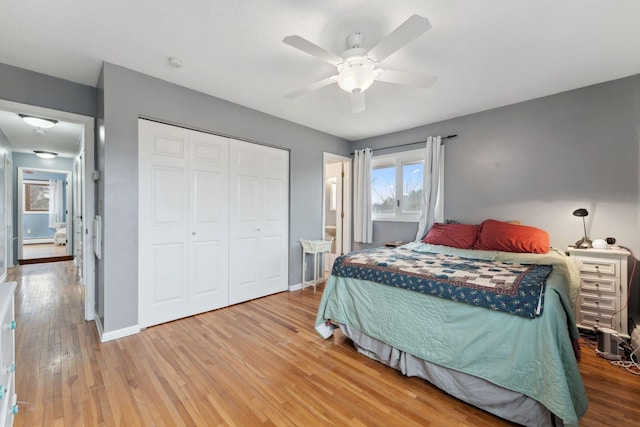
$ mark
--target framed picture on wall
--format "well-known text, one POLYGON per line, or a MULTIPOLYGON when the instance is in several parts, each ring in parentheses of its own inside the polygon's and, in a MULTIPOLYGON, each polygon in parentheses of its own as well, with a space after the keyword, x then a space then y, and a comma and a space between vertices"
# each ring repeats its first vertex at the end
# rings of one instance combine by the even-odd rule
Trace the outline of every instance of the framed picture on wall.
POLYGON ((25 203, 24 210, 26 212, 48 212, 49 208, 49 183, 24 183, 24 189, 25 195, 24 199, 25 203))

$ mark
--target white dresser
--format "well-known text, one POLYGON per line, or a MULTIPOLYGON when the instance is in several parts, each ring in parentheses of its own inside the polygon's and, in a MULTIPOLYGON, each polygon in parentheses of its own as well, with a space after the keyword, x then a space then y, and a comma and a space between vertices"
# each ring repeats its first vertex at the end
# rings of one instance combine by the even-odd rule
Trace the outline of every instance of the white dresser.
POLYGON ((627 259, 630 253, 622 249, 582 249, 568 248, 568 252, 578 268, 580 273, 580 291, 576 302, 575 315, 578 327, 591 330, 595 327, 612 329, 616 331, 622 336, 628 338, 628 320, 627 303, 628 269, 627 259))
POLYGON ((14 314, 14 294, 16 287, 16 282, 9 282, 5 283, 0 283, 0 427, 12 426, 14 415, 18 412, 17 397, 15 389, 15 344, 14 333, 16 325, 14 314))

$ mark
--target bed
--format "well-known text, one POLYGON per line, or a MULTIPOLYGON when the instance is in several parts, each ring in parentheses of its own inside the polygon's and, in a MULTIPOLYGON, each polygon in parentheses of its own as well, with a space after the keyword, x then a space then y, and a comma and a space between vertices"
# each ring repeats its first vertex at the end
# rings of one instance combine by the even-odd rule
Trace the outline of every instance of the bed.
MULTIPOLYGON (((336 326, 353 341, 359 352, 409 375, 422 377, 457 398, 513 422, 528 426, 577 425, 587 406, 586 394, 576 360, 579 356, 578 335, 572 308, 579 284, 578 275, 568 257, 560 251, 547 248, 547 253, 529 253, 489 250, 481 241, 482 227, 478 226, 478 236, 457 247, 416 242, 397 248, 378 248, 347 254, 337 259, 324 289, 315 324, 321 336, 328 338, 336 326), (518 291, 510 296, 490 291, 492 298, 486 297, 486 289, 481 286, 461 285, 450 260, 461 263, 463 270, 475 270, 480 264, 506 278, 502 269, 522 268, 513 274, 520 277, 510 285, 497 280, 497 287, 518 291), (522 282, 531 281, 525 273, 540 277, 541 283, 529 287, 522 282), (445 261, 435 266, 437 273, 425 273, 424 268, 432 268, 434 257, 445 261), (405 271, 418 269, 418 275, 407 276, 405 271), (530 296, 521 299, 522 288, 530 296), (441 282, 432 280, 437 275, 441 282)), ((507 246, 521 243, 511 235, 507 246)), ((490 247, 504 249, 499 243, 493 242, 490 247)))

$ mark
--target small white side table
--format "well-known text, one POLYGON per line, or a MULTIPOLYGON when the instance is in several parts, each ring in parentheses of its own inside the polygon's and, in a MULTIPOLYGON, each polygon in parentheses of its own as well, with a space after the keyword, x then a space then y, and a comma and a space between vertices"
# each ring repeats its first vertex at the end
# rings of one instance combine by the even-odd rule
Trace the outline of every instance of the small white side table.
POLYGON ((315 294, 317 284, 323 281, 319 274, 318 254, 322 254, 331 250, 331 245, 333 240, 304 240, 300 240, 303 249, 302 256, 302 291, 306 287, 313 286, 315 294), (313 270, 314 274, 312 280, 307 281, 305 276, 307 264, 306 259, 307 254, 312 254, 314 259, 313 270))

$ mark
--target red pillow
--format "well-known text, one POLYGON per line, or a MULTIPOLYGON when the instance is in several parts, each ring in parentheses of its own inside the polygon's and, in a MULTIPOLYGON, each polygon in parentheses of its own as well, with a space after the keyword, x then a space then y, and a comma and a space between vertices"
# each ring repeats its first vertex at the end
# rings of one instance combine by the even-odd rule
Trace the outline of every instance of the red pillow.
POLYGON ((424 243, 447 246, 464 249, 468 249, 472 248, 477 238, 479 230, 479 225, 461 224, 449 224, 435 223, 429 231, 423 240, 424 243))
POLYGON ((550 249, 549 235, 546 231, 533 227, 528 226, 511 224, 504 222, 488 219, 483 222, 480 227, 480 232, 476 243, 474 249, 503 251, 507 252, 530 253, 547 253, 550 249))

